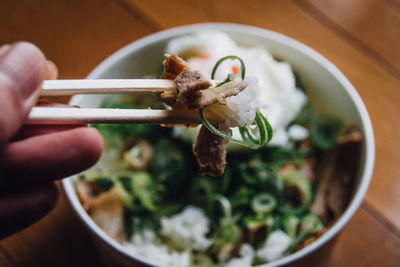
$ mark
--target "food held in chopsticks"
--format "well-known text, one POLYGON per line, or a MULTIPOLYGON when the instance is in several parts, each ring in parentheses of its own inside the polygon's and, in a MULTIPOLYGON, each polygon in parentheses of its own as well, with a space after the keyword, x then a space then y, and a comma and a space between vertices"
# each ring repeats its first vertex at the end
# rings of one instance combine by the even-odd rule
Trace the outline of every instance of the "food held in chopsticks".
MULTIPOLYGON (((307 90, 294 75, 289 63, 276 61, 264 48, 243 48, 236 45, 226 34, 218 32, 202 32, 171 40, 165 52, 178 55, 185 59, 178 69, 165 67, 166 77, 181 80, 176 92, 158 96, 172 107, 184 111, 197 107, 205 125, 198 127, 162 127, 154 125, 96 125, 105 139, 106 148, 100 162, 93 168, 81 174, 76 180, 77 192, 84 208, 98 225, 108 234, 123 245, 130 253, 148 258, 154 265, 171 266, 239 266, 244 267, 271 262, 300 249, 316 240, 339 218, 346 208, 352 195, 354 180, 358 166, 362 137, 360 131, 337 117, 319 112, 308 99, 307 90), (235 81, 231 96, 219 95, 211 91, 230 84, 235 81), (246 67, 246 75, 242 80, 241 61, 236 58, 221 61, 213 73, 216 62, 228 55, 236 55, 242 59, 246 67), (270 136, 262 115, 266 114, 275 134, 268 145, 264 144, 270 136), (224 174, 217 179, 198 173, 198 163, 204 171, 219 175, 224 166, 224 174), (212 124, 206 119, 214 113, 226 119, 219 124, 212 124), (225 81, 220 87, 209 88, 208 78, 225 81), (194 82, 186 82, 185 77, 195 77, 194 82), (259 92, 254 80, 249 77, 257 77, 259 92), (203 163, 199 154, 208 156, 203 163), (266 130, 263 140, 260 129, 266 130), (188 68, 199 71, 189 72, 188 68)), ((155 95, 123 96, 120 100, 106 99, 102 107, 123 108, 162 108, 163 104, 155 95)))
POLYGON ((199 108, 200 117, 204 125, 200 129, 199 134, 193 148, 193 151, 198 161, 200 175, 208 175, 216 177, 221 176, 225 170, 226 145, 229 140, 252 148, 262 148, 272 137, 272 129, 268 121, 258 110, 262 104, 257 99, 258 88, 257 81, 251 79, 245 80, 245 66, 243 62, 239 57, 233 56, 224 57, 217 61, 212 72, 211 78, 214 78, 215 73, 220 64, 226 60, 238 60, 241 65, 241 72, 239 80, 235 78, 232 74, 229 74, 225 80, 214 87, 211 87, 211 82, 198 71, 191 69, 184 60, 173 54, 174 55, 167 55, 163 63, 165 68, 160 78, 165 78, 174 79, 176 84, 176 90, 163 93, 159 95, 160 99, 175 109, 192 109, 199 108), (259 140, 252 136, 247 127, 255 122, 259 131, 259 140), (212 125, 206 118, 204 113, 210 113, 222 121, 217 125, 212 125), (239 127, 242 140, 233 139, 231 135, 231 127, 239 127))

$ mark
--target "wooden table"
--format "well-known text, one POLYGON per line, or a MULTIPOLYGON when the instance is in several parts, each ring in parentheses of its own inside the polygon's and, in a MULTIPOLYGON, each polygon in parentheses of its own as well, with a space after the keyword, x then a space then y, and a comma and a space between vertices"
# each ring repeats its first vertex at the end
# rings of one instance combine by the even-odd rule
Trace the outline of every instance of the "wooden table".
MULTIPOLYGON (((179 25, 202 22, 232 22, 253 25, 276 31, 296 39, 317 50, 340 68, 358 90, 368 109, 374 126, 376 141, 376 165, 370 189, 362 206, 338 239, 330 261, 325 266, 400 266, 400 71, 400 0, 283 0, 279 1, 257 0, 154 0, 150 1, 132 0, 71 0, 67 1, 57 0, 2 0, 0 7, 0 42, 26 40, 37 44, 60 68, 60 78, 82 78, 102 60, 117 49, 130 42, 154 32, 179 25)), ((63 195, 55 210, 39 222, 27 229, 0 242, 0 266, 102 266, 86 231, 75 217, 63 195)))

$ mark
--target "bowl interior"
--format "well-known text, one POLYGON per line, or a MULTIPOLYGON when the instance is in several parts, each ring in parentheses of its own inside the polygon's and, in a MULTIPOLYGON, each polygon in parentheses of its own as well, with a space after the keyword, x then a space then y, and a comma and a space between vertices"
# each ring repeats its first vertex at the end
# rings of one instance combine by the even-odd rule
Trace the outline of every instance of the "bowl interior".
MULTIPOLYGON (((366 130, 363 123, 360 111, 341 80, 337 79, 324 64, 312 58, 307 54, 289 45, 278 40, 261 36, 256 36, 249 33, 225 30, 235 42, 241 46, 246 47, 263 46, 275 57, 281 59, 290 63, 294 71, 300 78, 306 89, 306 92, 310 100, 320 112, 334 114, 342 118, 345 122, 355 124, 360 128, 364 135, 366 130)), ((196 30, 178 33, 140 47, 128 51, 125 56, 119 58, 107 64, 102 70, 91 74, 90 78, 102 79, 117 78, 142 78, 146 76, 154 76, 159 71, 162 60, 163 62, 165 47, 169 40, 182 35, 190 34, 196 30)), ((96 95, 98 96, 82 96, 73 99, 71 103, 85 107, 98 107, 104 98, 117 97, 115 96, 96 95)), ((363 157, 365 156, 366 143, 364 143, 362 150, 363 157)), ((357 176, 357 186, 360 179, 360 175, 357 176)), ((365 169, 361 165, 360 170, 365 169)), ((365 161, 362 157, 361 163, 365 161)))
MULTIPOLYGON (((368 115, 360 98, 348 80, 327 60, 311 49, 291 39, 276 33, 251 27, 226 24, 204 24, 178 28, 162 32, 145 38, 125 47, 107 59, 89 75, 89 78, 105 79, 110 78, 142 78, 147 75, 153 75, 159 71, 166 45, 169 40, 178 36, 185 35, 200 29, 215 29, 224 31, 231 36, 237 44, 246 47, 263 46, 277 58, 287 61, 291 64, 294 71, 300 78, 312 103, 321 111, 337 115, 346 122, 356 124, 367 139, 363 144, 359 171, 357 177, 352 203, 343 216, 323 237, 301 251, 281 259, 273 264, 284 264, 303 256, 327 241, 342 228, 355 212, 365 194, 372 173, 373 157, 374 152, 372 130, 368 115)), ((70 103, 86 107, 98 107, 106 96, 75 96, 70 103)), ((79 203, 73 189, 71 180, 64 183, 67 194, 79 215, 84 216, 84 220, 87 225, 87 220, 81 207, 76 207, 79 203)), ((119 245, 111 241, 111 245, 120 250, 119 245)), ((93 227, 92 222, 89 227, 93 227)), ((267 264, 263 266, 273 266, 267 264)))

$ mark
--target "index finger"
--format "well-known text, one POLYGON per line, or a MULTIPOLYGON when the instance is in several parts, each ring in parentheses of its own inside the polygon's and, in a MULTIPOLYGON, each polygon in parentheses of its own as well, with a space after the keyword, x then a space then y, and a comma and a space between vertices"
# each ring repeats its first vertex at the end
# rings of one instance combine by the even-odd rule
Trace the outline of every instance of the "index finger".
POLYGON ((46 60, 42 52, 32 44, 24 42, 20 42, 12 45, 0 54, 0 146, 4 145, 18 130, 29 110, 37 100, 40 92, 39 87, 43 80, 47 75, 47 65, 46 60))

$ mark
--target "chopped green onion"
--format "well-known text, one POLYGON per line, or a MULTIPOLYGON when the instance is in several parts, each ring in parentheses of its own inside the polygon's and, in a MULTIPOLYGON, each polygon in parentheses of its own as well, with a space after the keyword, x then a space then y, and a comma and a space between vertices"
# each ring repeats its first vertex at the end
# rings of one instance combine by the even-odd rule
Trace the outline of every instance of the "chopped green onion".
POLYGON ((338 136, 344 124, 343 121, 336 117, 331 115, 324 115, 318 117, 311 122, 310 133, 311 140, 316 147, 320 149, 325 150, 333 148, 336 144, 338 136))
POLYGON ((251 231, 256 231, 261 228, 264 227, 268 227, 274 224, 274 218, 271 216, 267 216, 269 217, 245 217, 244 219, 244 223, 247 229, 248 229, 251 231))
POLYGON ((134 196, 127 191, 124 187, 124 186, 121 182, 117 180, 114 185, 116 189, 118 195, 124 204, 124 206, 130 210, 134 210, 136 208, 134 204, 135 200, 134 196))
POLYGON ((240 241, 242 232, 240 228, 236 223, 239 218, 238 216, 232 216, 232 210, 230 201, 225 197, 221 195, 215 195, 215 199, 220 205, 222 209, 223 215, 221 219, 219 220, 219 224, 212 236, 215 241, 214 245, 219 249, 222 249, 227 246, 232 247, 230 244, 236 245, 240 241))
POLYGON ((135 172, 126 170, 122 170, 115 175, 114 182, 118 194, 123 201, 126 207, 131 210, 137 209, 142 207, 153 212, 156 208, 154 204, 154 199, 156 195, 152 178, 147 172, 141 171, 137 171, 135 172))
POLYGON ((243 206, 248 205, 248 204, 250 200, 250 196, 254 194, 254 190, 252 190, 246 187, 241 187, 241 188, 231 195, 229 199, 231 204, 232 208, 235 208, 243 206))
POLYGON ((215 230, 212 236, 214 240, 214 244, 217 248, 222 249, 225 247, 233 249, 232 245, 237 245, 240 241, 242 234, 241 228, 236 224, 234 220, 230 219, 223 218, 220 222, 220 223, 219 227, 215 230))
POLYGON ((293 193, 297 194, 294 197, 290 195, 285 197, 288 199, 292 199, 295 197, 297 197, 300 203, 296 206, 286 206, 281 208, 285 212, 296 215, 301 214, 308 206, 312 199, 311 185, 306 176, 299 172, 291 172, 282 177, 284 184, 284 191, 294 194, 293 193))
POLYGON ((222 82, 215 86, 218 87, 219 87, 231 81, 233 81, 234 77, 232 74, 228 74, 227 78, 222 82))
MULTIPOLYGON (((208 130, 214 134, 224 138, 232 142, 242 145, 246 146, 252 149, 258 149, 262 147, 272 139, 273 133, 272 127, 268 121, 262 113, 256 112, 255 120, 259 133, 260 139, 258 140, 251 135, 250 132, 246 126, 239 126, 239 130, 242 137, 242 140, 233 139, 231 136, 220 131, 216 128, 206 119, 204 115, 203 108, 199 108, 199 114, 203 124, 208 130)), ((214 79, 217 70, 220 64, 224 61, 229 59, 234 60, 236 59, 240 61, 241 67, 241 77, 243 81, 245 77, 245 65, 242 59, 236 56, 232 55, 219 59, 212 70, 211 79, 214 79)), ((221 83, 215 87, 218 87, 224 84, 233 80, 233 75, 229 74, 225 80, 221 83)))
POLYGON ((219 136, 224 138, 234 143, 242 145, 248 147, 252 149, 258 149, 262 147, 271 140, 272 136, 272 127, 263 115, 259 112, 256 113, 256 117, 255 121, 260 133, 260 140, 256 140, 251 136, 246 127, 242 126, 239 127, 243 140, 234 139, 229 135, 220 131, 210 123, 204 115, 203 108, 199 108, 199 114, 200 118, 204 126, 212 133, 219 136), (243 134, 243 131, 247 131, 247 133, 243 134), (247 130, 243 130, 244 127, 247 130), (268 137, 265 135, 268 134, 268 137))
POLYGON ((277 204, 277 199, 272 194, 268 193, 262 193, 257 195, 252 199, 251 206, 252 210, 258 215, 261 216, 271 212, 276 208, 277 204))
POLYGON ((288 251, 291 251, 297 247, 300 242, 310 235, 317 234, 324 229, 324 225, 319 219, 319 218, 312 214, 306 214, 301 220, 299 227, 299 233, 298 235, 288 249, 288 251))
POLYGON ((321 222, 319 218, 312 214, 308 214, 301 219, 300 227, 300 231, 299 235, 303 235, 316 234, 320 232, 324 227, 323 223, 321 222))
POLYGON ((292 240, 295 240, 298 230, 298 226, 300 222, 300 220, 297 216, 290 214, 285 214, 283 217, 282 221, 282 225, 284 230, 288 235, 288 236, 292 238, 292 240))
POLYGON ((255 121, 259 131, 260 140, 256 140, 250 133, 247 127, 245 126, 239 126, 239 130, 243 139, 244 140, 248 142, 252 143, 259 148, 263 146, 267 143, 272 139, 273 133, 272 127, 268 121, 264 116, 262 113, 258 112, 256 114, 255 121))
POLYGON ((132 190, 135 195, 139 200, 142 205, 142 206, 151 211, 153 211, 156 209, 153 198, 154 198, 154 189, 153 182, 151 177, 148 173, 143 171, 139 171, 132 174, 132 178, 131 182, 132 190))
POLYGON ((231 218, 232 214, 231 204, 229 200, 225 197, 221 195, 217 195, 216 197, 215 195, 215 200, 219 202, 223 212, 224 218, 231 218))
MULTIPOLYGON (((240 57, 233 55, 229 55, 231 56, 226 56, 218 60, 214 67, 212 71, 211 78, 212 79, 216 78, 215 77, 215 74, 217 70, 221 63, 228 59, 233 60, 238 59, 241 65, 241 77, 243 81, 245 77, 245 65, 243 61, 240 57)), ((226 81, 225 79, 224 83, 226 81)), ((218 85, 219 86, 223 84, 218 85)), ((228 77, 229 79, 229 74, 228 77)))

